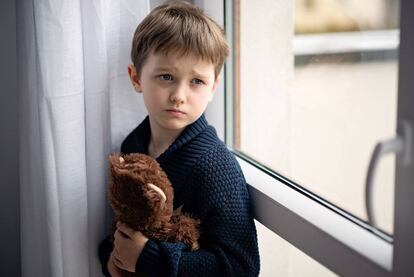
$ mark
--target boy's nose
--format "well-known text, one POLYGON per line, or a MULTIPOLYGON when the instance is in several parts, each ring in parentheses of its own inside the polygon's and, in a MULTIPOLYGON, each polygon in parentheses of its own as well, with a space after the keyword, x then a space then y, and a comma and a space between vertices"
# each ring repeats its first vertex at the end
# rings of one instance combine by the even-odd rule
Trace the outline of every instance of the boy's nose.
POLYGON ((176 94, 173 94, 172 96, 171 94, 170 101, 176 104, 183 104, 184 102, 185 101, 176 94))
POLYGON ((183 104, 185 99, 185 87, 182 85, 178 86, 177 86, 176 90, 172 93, 171 93, 170 97, 170 101, 174 103, 175 104, 180 105, 178 104, 183 104))

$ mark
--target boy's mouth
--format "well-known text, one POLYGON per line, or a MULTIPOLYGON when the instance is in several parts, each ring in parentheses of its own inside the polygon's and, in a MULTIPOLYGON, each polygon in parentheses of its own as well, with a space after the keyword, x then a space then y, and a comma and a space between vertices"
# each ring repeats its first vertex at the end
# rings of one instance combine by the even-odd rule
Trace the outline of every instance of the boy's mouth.
POLYGON ((182 115, 186 113, 182 111, 177 109, 167 109, 166 111, 173 115, 182 115))

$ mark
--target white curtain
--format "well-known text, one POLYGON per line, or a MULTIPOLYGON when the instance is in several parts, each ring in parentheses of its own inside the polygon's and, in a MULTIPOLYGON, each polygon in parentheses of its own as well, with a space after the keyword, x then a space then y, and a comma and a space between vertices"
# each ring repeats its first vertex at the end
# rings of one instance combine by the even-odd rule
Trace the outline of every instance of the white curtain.
POLYGON ((20 159, 21 249, 22 276, 101 276, 97 252, 98 243, 105 236, 108 219, 106 192, 107 184, 107 157, 110 152, 119 151, 120 141, 146 114, 142 101, 138 95, 133 93, 127 74, 132 36, 137 25, 149 11, 149 0, 20 0, 17 7, 18 17, 18 65, 19 69, 20 159))

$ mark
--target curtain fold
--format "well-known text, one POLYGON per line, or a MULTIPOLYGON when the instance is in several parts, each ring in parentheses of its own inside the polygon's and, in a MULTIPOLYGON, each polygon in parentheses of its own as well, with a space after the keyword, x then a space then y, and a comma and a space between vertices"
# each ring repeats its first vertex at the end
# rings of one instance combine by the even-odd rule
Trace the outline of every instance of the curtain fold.
POLYGON ((110 152, 118 151, 121 139, 145 116, 145 109, 141 99, 133 93, 127 75, 127 67, 133 32, 136 26, 149 11, 149 0, 123 1, 100 0, 80 1, 42 0, 29 1, 20 0, 17 5, 18 21, 18 49, 20 137, 21 259, 23 276, 101 276, 97 253, 97 245, 105 235, 108 221, 106 193, 107 179, 107 157, 110 152))

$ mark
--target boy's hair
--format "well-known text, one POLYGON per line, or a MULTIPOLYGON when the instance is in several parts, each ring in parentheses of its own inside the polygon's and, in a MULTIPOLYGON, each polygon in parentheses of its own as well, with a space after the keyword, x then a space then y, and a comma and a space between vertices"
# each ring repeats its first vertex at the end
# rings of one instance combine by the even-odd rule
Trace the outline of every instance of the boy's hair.
POLYGON ((220 26, 209 17, 199 8, 189 3, 182 1, 172 1, 157 7, 150 12, 138 26, 134 35, 131 53, 131 59, 139 75, 143 66, 150 54, 162 53, 168 55, 171 51, 181 55, 187 55, 191 54, 203 60, 211 62, 215 68, 215 77, 217 77, 229 52, 229 47, 224 36, 224 33, 220 26))

